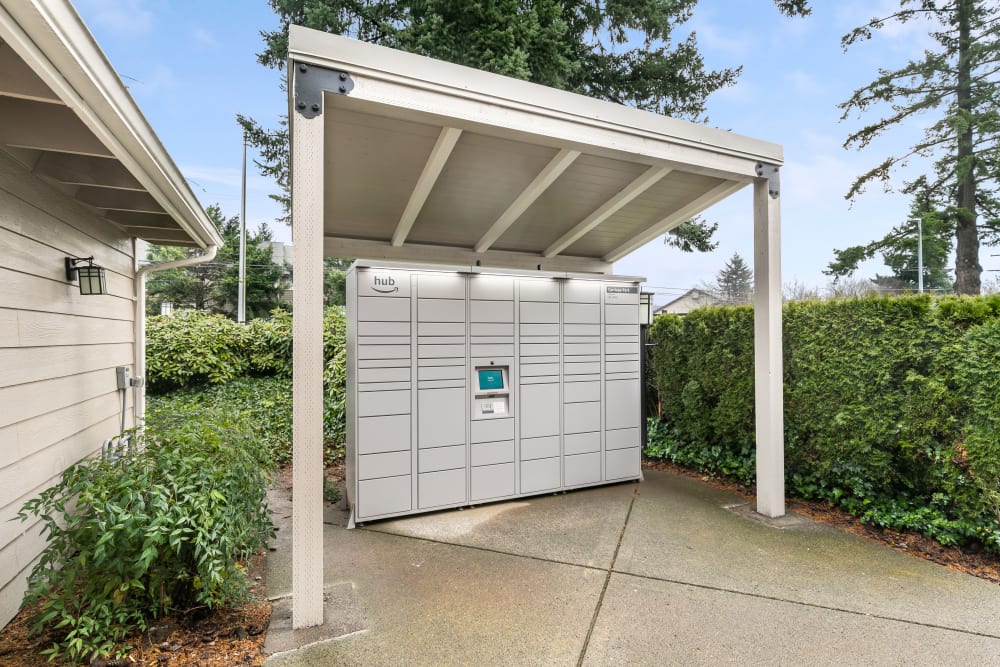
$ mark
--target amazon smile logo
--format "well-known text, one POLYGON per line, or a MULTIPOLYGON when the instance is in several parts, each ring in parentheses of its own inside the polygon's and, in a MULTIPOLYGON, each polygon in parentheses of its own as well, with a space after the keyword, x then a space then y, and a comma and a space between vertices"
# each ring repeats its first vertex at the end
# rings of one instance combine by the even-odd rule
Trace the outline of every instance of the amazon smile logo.
POLYGON ((377 275, 373 277, 373 284, 372 289, 378 293, 389 294, 399 291, 399 288, 395 283, 394 279, 390 276, 379 276, 377 275))

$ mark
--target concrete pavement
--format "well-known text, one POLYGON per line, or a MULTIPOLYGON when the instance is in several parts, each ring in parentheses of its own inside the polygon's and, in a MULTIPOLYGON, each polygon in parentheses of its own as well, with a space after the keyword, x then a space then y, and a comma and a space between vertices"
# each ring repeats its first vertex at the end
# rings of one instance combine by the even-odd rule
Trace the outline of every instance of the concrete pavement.
POLYGON ((642 484, 624 484, 375 523, 348 532, 345 511, 328 509, 325 528, 326 625, 306 631, 290 631, 290 502, 278 493, 271 500, 280 535, 269 558, 267 588, 277 607, 265 648, 274 652, 267 665, 429 665, 916 664, 955 665, 1000 664, 1000 590, 996 585, 883 547, 827 526, 793 518, 778 528, 751 519, 742 499, 682 476, 650 471, 642 484))

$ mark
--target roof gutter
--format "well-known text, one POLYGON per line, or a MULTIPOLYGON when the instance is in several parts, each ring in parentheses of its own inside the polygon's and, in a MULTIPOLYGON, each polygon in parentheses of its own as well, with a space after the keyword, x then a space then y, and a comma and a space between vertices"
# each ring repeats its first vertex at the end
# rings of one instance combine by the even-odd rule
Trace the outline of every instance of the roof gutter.
POLYGON ((206 247, 203 254, 178 260, 152 264, 139 268, 136 274, 134 283, 135 287, 134 339, 135 343, 134 373, 136 377, 141 379, 141 385, 137 389, 134 401, 135 418, 137 423, 145 417, 145 381, 146 369, 145 358, 146 346, 145 333, 146 317, 145 313, 146 303, 146 277, 149 273, 194 265, 210 261, 216 257, 219 246, 214 243, 206 247))

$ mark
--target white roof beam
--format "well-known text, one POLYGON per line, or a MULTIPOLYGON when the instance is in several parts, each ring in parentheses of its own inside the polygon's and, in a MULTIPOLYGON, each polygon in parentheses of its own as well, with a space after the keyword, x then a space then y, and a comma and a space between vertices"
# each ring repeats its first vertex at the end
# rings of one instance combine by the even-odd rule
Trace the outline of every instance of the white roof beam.
POLYGON ((443 127, 423 169, 394 232, 391 242, 392 246, 401 246, 404 242, 437 180, 463 130, 451 127, 443 127))
POLYGON ((692 217, 698 213, 746 186, 749 182, 743 181, 725 181, 690 202, 674 212, 659 220, 644 231, 634 236, 628 241, 606 254, 602 259, 606 262, 612 263, 649 242, 653 239, 692 217))
POLYGON ((583 273, 611 273, 612 265, 597 258, 560 255, 547 260, 537 254, 524 252, 491 250, 486 253, 476 253, 472 248, 408 243, 401 247, 393 246, 388 242, 345 238, 327 235, 324 239, 324 255, 328 257, 351 257, 375 260, 414 261, 455 265, 475 266, 478 260, 483 266, 512 268, 527 271, 536 271, 539 266, 546 271, 565 271, 583 273))
POLYGON ((82 202, 101 209, 148 213, 164 213, 163 209, 150 194, 144 191, 123 190, 97 187, 93 186, 80 186, 76 194, 77 199, 82 202))
POLYGON ((31 69, 13 50, 11 46, 0 41, 0 95, 24 99, 60 104, 61 100, 31 69))
POLYGON ((0 97, 0 143, 20 147, 96 156, 113 157, 111 151, 85 126, 71 109, 58 105, 5 97, 0 97))
POLYGON ((71 185, 86 185, 137 191, 145 190, 141 185, 118 160, 101 157, 93 157, 61 153, 45 152, 34 165, 34 172, 71 185))
POLYGON ((668 168, 653 166, 648 169, 641 175, 626 186, 615 195, 547 248, 542 254, 546 257, 551 257, 558 254, 595 228, 627 204, 658 182, 673 170, 668 168))
POLYGON ((494 223, 475 246, 475 252, 482 253, 489 249, 502 234, 513 225, 524 212, 580 155, 579 151, 562 148, 494 223))

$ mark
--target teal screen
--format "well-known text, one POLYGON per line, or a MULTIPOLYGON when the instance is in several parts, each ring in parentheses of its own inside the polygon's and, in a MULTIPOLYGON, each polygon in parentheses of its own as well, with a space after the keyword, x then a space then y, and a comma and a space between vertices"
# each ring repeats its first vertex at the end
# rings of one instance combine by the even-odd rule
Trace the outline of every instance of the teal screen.
POLYGON ((498 369, 482 369, 478 371, 478 379, 480 390, 484 390, 503 389, 504 387, 502 370, 498 369))

